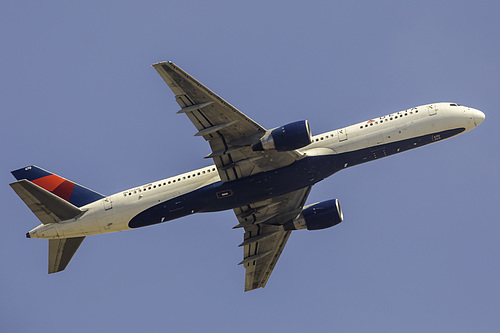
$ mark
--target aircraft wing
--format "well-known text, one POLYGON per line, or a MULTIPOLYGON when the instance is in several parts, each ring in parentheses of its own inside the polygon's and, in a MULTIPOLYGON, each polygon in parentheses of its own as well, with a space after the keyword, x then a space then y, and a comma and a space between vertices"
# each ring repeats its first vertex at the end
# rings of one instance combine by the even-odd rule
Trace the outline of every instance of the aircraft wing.
POLYGON ((225 182, 249 176, 261 172, 276 169, 291 164, 302 156, 298 151, 285 152, 271 151, 252 151, 251 144, 258 142, 267 130, 255 122, 171 62, 161 62, 153 65, 175 95, 176 100, 182 109, 177 113, 185 113, 194 125, 198 131, 194 136, 201 136, 209 142, 212 152, 205 158, 213 158, 218 170, 221 180, 225 182))
POLYGON ((244 249, 244 259, 239 264, 243 264, 246 270, 245 283, 245 291, 266 287, 265 286, 279 258, 290 235, 291 231, 285 231, 282 225, 294 218, 300 213, 310 192, 311 187, 307 187, 302 189, 263 201, 254 203, 246 206, 234 209, 236 215, 238 219, 239 223, 236 227, 242 227, 245 229, 244 242, 240 244, 244 249))

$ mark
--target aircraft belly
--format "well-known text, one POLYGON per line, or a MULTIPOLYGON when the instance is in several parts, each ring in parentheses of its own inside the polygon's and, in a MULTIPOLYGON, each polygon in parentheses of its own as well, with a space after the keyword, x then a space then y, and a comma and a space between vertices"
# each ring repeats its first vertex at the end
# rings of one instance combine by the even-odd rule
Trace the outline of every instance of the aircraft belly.
MULTIPOLYGON (((465 128, 458 128, 436 132, 431 132, 428 134, 385 143, 378 145, 366 147, 362 149, 357 149, 341 153, 336 155, 335 168, 335 172, 343 169, 352 166, 367 162, 384 157, 396 154, 405 151, 423 146, 431 143, 449 138, 464 132, 465 128)), ((326 178, 329 175, 325 175, 326 178)))
POLYGON ((309 186, 321 180, 318 173, 311 168, 307 157, 286 167, 271 171, 265 172, 248 177, 228 182, 219 181, 185 194, 158 204, 141 212, 131 219, 128 225, 131 228, 135 228, 165 222, 198 212, 211 212, 232 209, 277 196, 309 186))
POLYGON ((357 145, 353 150, 340 153, 306 157, 288 166, 276 170, 265 172, 248 177, 228 182, 218 181, 169 200, 164 201, 140 212, 128 222, 128 227, 136 228, 165 222, 198 212, 211 212, 232 209, 288 193, 312 185, 333 174, 345 168, 412 149, 457 135, 464 131, 464 127, 451 130, 448 130, 373 146, 365 146, 361 148, 357 145))

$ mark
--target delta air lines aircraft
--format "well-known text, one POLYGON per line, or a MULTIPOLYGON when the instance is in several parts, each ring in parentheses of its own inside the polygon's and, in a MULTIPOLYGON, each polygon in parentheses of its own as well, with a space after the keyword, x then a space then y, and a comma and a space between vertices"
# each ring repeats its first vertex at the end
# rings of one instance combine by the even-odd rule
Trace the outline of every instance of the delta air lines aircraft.
POLYGON ((485 116, 480 110, 454 103, 436 103, 419 106, 313 136, 307 119, 268 130, 259 125, 171 62, 161 62, 153 65, 173 93, 181 109, 177 113, 185 114, 197 129, 196 134, 209 142, 211 153, 205 157, 214 160, 214 165, 136 187, 108 196, 103 195, 35 166, 25 167, 12 172, 17 181, 10 185, 42 223, 27 233, 28 238, 49 239, 49 274, 64 270, 86 236, 133 229, 169 221, 195 213, 233 210, 238 221, 235 227, 244 229, 242 266, 246 269, 245 291, 265 286, 292 231, 300 229, 316 230, 329 228, 343 221, 343 214, 337 198, 306 206, 306 201, 313 185, 341 170, 360 164, 447 139, 473 129, 484 120, 485 116))

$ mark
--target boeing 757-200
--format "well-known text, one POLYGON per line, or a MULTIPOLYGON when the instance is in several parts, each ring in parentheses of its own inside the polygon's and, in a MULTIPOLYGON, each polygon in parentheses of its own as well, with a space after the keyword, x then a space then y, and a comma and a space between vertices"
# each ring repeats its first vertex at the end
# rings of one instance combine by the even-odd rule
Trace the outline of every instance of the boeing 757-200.
POLYGON ((35 166, 29 166, 12 172, 17 181, 10 185, 42 223, 27 233, 28 238, 49 239, 49 274, 64 270, 86 236, 132 229, 169 221, 195 213, 219 211, 233 209, 238 221, 235 228, 244 228, 243 259, 240 263, 246 268, 245 291, 265 286, 292 231, 300 229, 316 230, 329 228, 343 221, 343 215, 338 199, 333 199, 305 206, 306 200, 314 184, 343 169, 453 137, 473 129, 484 120, 485 116, 480 110, 454 103, 437 103, 424 105, 393 113, 343 128, 312 136, 308 121, 304 120, 267 130, 245 115, 171 62, 161 62, 153 65, 173 93, 181 108, 177 113, 185 114, 198 130, 196 134, 209 142, 211 153, 205 157, 213 159, 215 165, 192 171, 106 196, 35 166))

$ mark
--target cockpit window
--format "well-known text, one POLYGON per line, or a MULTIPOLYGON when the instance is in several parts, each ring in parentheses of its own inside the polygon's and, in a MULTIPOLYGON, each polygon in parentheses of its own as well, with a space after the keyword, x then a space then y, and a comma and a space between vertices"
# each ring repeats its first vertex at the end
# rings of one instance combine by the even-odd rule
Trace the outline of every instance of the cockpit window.
POLYGON ((454 103, 450 104, 450 106, 460 106, 460 104, 457 104, 454 103))

